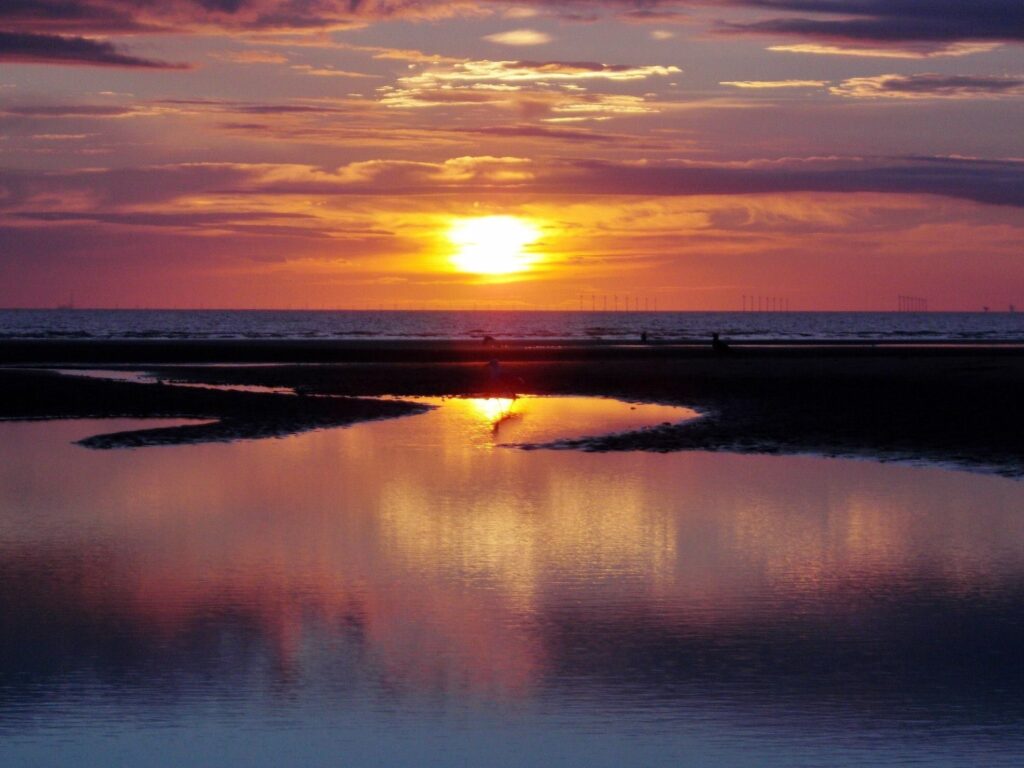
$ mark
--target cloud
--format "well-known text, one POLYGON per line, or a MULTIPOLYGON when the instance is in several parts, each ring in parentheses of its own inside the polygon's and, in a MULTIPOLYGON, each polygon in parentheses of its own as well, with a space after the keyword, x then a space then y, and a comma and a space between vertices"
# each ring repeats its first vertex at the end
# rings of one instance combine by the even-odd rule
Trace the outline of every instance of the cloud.
POLYGON ((908 43, 933 44, 941 45, 958 42, 1024 42, 1024 5, 1017 0, 972 0, 966 3, 955 0, 738 0, 734 4, 775 12, 790 12, 796 15, 734 23, 723 23, 722 28, 726 32, 796 36, 834 43, 847 42, 897 46, 908 43))
POLYGON ((724 81, 719 84, 744 89, 775 89, 798 88, 816 88, 828 85, 829 81, 817 80, 784 80, 780 81, 724 81))
POLYGON ((516 19, 534 18, 540 15, 540 11, 535 8, 519 6, 513 6, 504 11, 501 15, 505 18, 516 19))
POLYGON ((358 26, 366 20, 400 17, 434 17, 452 14, 469 3, 448 2, 432 3, 427 0, 323 0, 317 2, 306 2, 302 0, 169 0, 157 3, 132 0, 12 0, 0 4, 0 24, 7 28, 32 31, 108 33, 173 32, 219 30, 294 30, 339 29, 358 26))
POLYGON ((627 82, 680 73, 675 66, 642 66, 612 65, 596 62, 544 61, 505 61, 471 60, 438 66, 432 66, 398 79, 395 85, 378 88, 380 100, 385 106, 403 109, 450 106, 489 106, 517 109, 525 116, 534 118, 562 112, 578 115, 607 114, 641 114, 659 111, 643 96, 587 93, 580 84, 596 81, 627 82))
POLYGON ((45 118, 64 118, 68 117, 83 118, 112 118, 128 116, 136 112, 135 108, 112 105, 76 104, 52 105, 42 105, 24 104, 22 105, 6 105, 0 106, 0 114, 22 117, 45 118))
POLYGON ((161 203, 242 183, 253 177, 252 171, 245 166, 228 164, 207 164, 197 163, 129 168, 42 172, 7 170, 0 172, 0 207, 10 210, 29 208, 40 210, 44 208, 66 212, 74 210, 111 210, 127 205, 134 206, 161 203))
POLYGON ((571 160, 540 164, 517 158, 459 158, 440 163, 411 163, 403 161, 378 161, 345 166, 332 174, 298 169, 289 175, 254 182, 260 191, 293 194, 417 194, 502 192, 579 196, 629 195, 654 197, 810 193, 869 193, 942 196, 989 204, 1024 207, 1024 161, 926 157, 881 162, 854 158, 795 160, 737 164, 694 163, 678 161, 615 162, 598 160, 571 160))
POLYGON ((664 25, 689 22, 686 12, 710 6, 749 9, 780 16, 722 24, 723 32, 786 35, 829 41, 855 41, 893 45, 901 42, 1024 41, 1024 6, 1017 0, 761 0, 564 0, 525 0, 513 3, 502 0, 247 0, 167 0, 159 3, 134 0, 9 0, 0 4, 0 25, 7 30, 70 35, 212 30, 303 31, 357 28, 378 20, 447 18, 458 15, 527 18, 546 13, 568 21, 592 21, 610 12, 622 21, 664 25))
POLYGON ((364 73, 337 69, 330 67, 315 67, 311 65, 291 65, 291 69, 306 75, 322 77, 340 77, 352 79, 376 79, 381 76, 364 73))
POLYGON ((29 137, 34 140, 43 141, 78 141, 97 135, 92 133, 63 134, 57 133, 51 133, 47 134, 33 134, 29 137))
POLYGON ((574 161, 563 164, 552 177, 539 180, 535 187, 545 192, 568 194, 581 189, 591 194, 620 194, 658 196, 779 194, 806 192, 847 194, 865 192, 891 194, 936 195, 990 204, 1024 207, 1024 161, 985 161, 956 158, 909 158, 902 161, 881 163, 864 160, 792 162, 761 164, 721 165, 678 162, 652 163, 616 163, 604 161, 574 161))
POLYGON ((616 116, 654 114, 661 111, 662 105, 640 96, 605 94, 588 94, 584 93, 570 96, 562 99, 550 107, 551 116, 547 118, 550 122, 591 119, 604 119, 616 116))
POLYGON ((380 101, 385 107, 401 109, 457 107, 485 107, 516 111, 522 118, 558 122, 609 119, 614 116, 655 114, 661 111, 662 105, 643 96, 594 93, 514 86, 478 87, 399 88, 387 87, 379 89, 380 101))
POLYGON ((188 65, 163 62, 129 55, 119 52, 112 43, 80 37, 6 32, 0 31, 0 61, 39 64, 77 65, 172 70, 188 69, 188 65))
POLYGON ((143 9, 136 7, 128 0, 115 0, 109 3, 98 0, 8 0, 0 4, 0 23, 5 29, 32 32, 87 34, 109 34, 142 32, 149 30, 149 25, 140 21, 143 9))
POLYGON ((668 149, 674 145, 638 140, 636 136, 627 134, 602 132, 572 128, 553 127, 529 124, 516 124, 504 126, 489 126, 467 129, 462 129, 461 133, 490 137, 516 139, 514 138, 536 139, 583 144, 605 145, 614 144, 622 145, 628 143, 633 150, 668 149))
POLYGON ((415 75, 400 78, 401 83, 414 86, 460 83, 477 83, 572 82, 590 80, 633 81, 679 73, 680 69, 674 66, 646 66, 612 65, 598 62, 580 61, 532 61, 528 60, 506 61, 472 60, 457 63, 448 67, 431 67, 415 75))
MULTIPOLYGON (((560 13, 562 4, 536 0, 527 0, 513 5, 504 0, 250 0, 165 0, 161 2, 141 2, 137 0, 6 0, 0 4, 0 26, 8 30, 76 34, 175 33, 220 30, 264 32, 299 32, 355 29, 372 22, 400 19, 424 20, 483 15, 523 19, 548 11, 567 19, 575 15, 560 13)), ((634 6, 633 0, 584 0, 573 3, 574 7, 634 6)))
POLYGON ((467 59, 436 54, 430 54, 414 49, 405 49, 375 46, 356 45, 344 43, 338 43, 336 47, 351 51, 369 53, 375 60, 394 60, 417 64, 440 65, 450 65, 462 63, 468 61, 467 59))
POLYGON ((273 51, 249 50, 243 50, 241 51, 232 51, 220 53, 213 53, 209 54, 211 58, 241 64, 276 64, 287 63, 289 60, 287 56, 273 51))
POLYGON ((940 99, 970 99, 1024 96, 1024 75, 1014 76, 997 76, 949 75, 929 73, 914 75, 885 74, 880 76, 851 78, 843 81, 840 85, 830 88, 830 92, 836 95, 855 98, 940 99))
POLYGON ((620 13, 617 18, 628 23, 645 24, 682 24, 691 22, 691 17, 683 12, 666 8, 658 9, 651 7, 631 9, 620 13))
POLYGON ((561 140, 573 140, 584 139, 597 142, 613 140, 609 138, 604 138, 586 131, 567 129, 551 128, 527 124, 525 125, 487 126, 478 128, 464 129, 464 132, 479 135, 513 138, 527 137, 536 138, 547 138, 561 140))
POLYGON ((521 29, 486 35, 483 39, 495 43, 512 46, 528 46, 541 45, 549 43, 553 40, 552 36, 546 33, 535 30, 527 29, 521 29))
POLYGON ((255 196, 266 203, 278 198, 273 210, 290 211, 285 197, 376 196, 498 195, 507 193, 583 199, 610 196, 658 197, 780 195, 800 193, 934 195, 989 204, 1024 207, 1024 161, 929 157, 881 160, 832 158, 720 164, 673 161, 617 162, 587 159, 540 163, 522 157, 466 156, 435 162, 376 160, 351 163, 329 171, 305 165, 257 164, 203 164, 60 172, 6 171, 0 175, 0 203, 8 212, 58 215, 138 212, 139 207, 200 200, 206 208, 216 199, 235 201, 255 196))
POLYGON ((554 167, 549 176, 538 176, 534 188, 552 193, 573 194, 585 189, 590 194, 665 196, 778 194, 806 192, 835 193, 931 194, 993 204, 1024 206, 1024 162, 990 162, 940 158, 922 158, 884 164, 861 160, 796 162, 734 165, 675 162, 624 163, 601 161, 570 161, 554 167))
POLYGON ((862 58, 903 59, 918 60, 951 57, 957 57, 990 52, 1000 47, 1000 43, 954 43, 938 47, 930 47, 926 49, 915 49, 885 47, 859 48, 809 43, 805 44, 775 45, 769 46, 767 50, 773 52, 854 57, 862 58))
POLYGON ((377 160, 354 162, 329 172, 305 166, 252 166, 247 169, 251 175, 243 184, 233 189, 250 194, 294 194, 353 195, 437 194, 465 190, 500 189, 525 183, 534 177, 533 163, 529 159, 516 157, 464 156, 437 162, 394 160, 377 160))
MULTIPOLYGON (((337 120, 330 111, 321 117, 314 113, 262 115, 268 119, 250 120, 242 118, 246 113, 229 104, 210 107, 214 114, 236 112, 237 118, 216 122, 216 128, 259 141, 293 141, 305 144, 358 147, 435 148, 450 155, 455 147, 464 147, 485 155, 492 146, 507 151, 509 140, 514 141, 516 150, 522 152, 545 145, 549 150, 552 145, 610 147, 633 154, 654 151, 678 150, 691 146, 692 142, 667 135, 645 138, 634 134, 591 130, 578 127, 559 127, 556 122, 565 122, 554 109, 566 106, 549 103, 535 108, 544 112, 540 122, 491 122, 468 126, 462 122, 446 122, 440 125, 421 124, 418 120, 407 126, 397 125, 389 113, 377 110, 337 120), (386 130, 382 129, 382 120, 386 122, 386 130)), ((597 111, 572 117, 573 122, 591 122, 606 116, 597 111)), ((593 109, 605 109, 604 105, 597 103, 593 109)))
POLYGON ((182 112, 206 112, 257 115, 311 115, 350 114, 351 110, 325 103, 270 103, 246 102, 217 99, 165 99, 152 102, 154 109, 182 112))
MULTIPOLYGON (((253 223, 276 221, 308 222, 312 217, 304 214, 261 211, 222 211, 218 212, 196 211, 164 212, 153 211, 135 212, 77 212, 55 211, 25 211, 14 214, 16 218, 32 221, 62 223, 76 223, 87 222, 125 226, 155 228, 174 228, 192 231, 201 230, 233 230, 243 227, 251 229, 253 223)), ((317 234, 315 230, 293 226, 275 226, 278 234, 317 234)))

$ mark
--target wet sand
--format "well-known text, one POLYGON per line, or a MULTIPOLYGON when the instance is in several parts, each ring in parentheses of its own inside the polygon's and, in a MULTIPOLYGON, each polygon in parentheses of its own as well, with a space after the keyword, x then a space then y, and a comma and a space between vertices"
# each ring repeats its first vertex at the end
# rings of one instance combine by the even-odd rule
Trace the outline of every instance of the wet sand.
MULTIPOLYGON (((691 423, 558 445, 589 450, 719 450, 871 457, 886 460, 938 462, 1011 476, 1024 476, 1024 350, 1010 346, 750 345, 719 356, 699 346, 599 344, 483 344, 472 342, 6 342, 0 345, 0 360, 6 364, 123 366, 152 371, 169 380, 287 387, 308 395, 479 395, 501 392, 603 395, 684 405, 700 409, 706 417, 691 423), (492 383, 487 360, 500 360, 500 381, 492 383)), ((416 412, 403 403, 234 392, 216 392, 113 382, 86 382, 56 375, 0 370, 0 417, 113 416, 169 416, 220 419, 219 425, 184 426, 177 438, 224 439, 285 434, 303 429, 416 412)), ((126 443, 100 440, 93 448, 126 443)))
POLYGON ((428 408, 418 404, 386 400, 306 397, 134 383, 64 375, 51 371, 0 370, 0 419, 109 418, 121 417, 203 419, 206 423, 97 435, 81 441, 83 446, 100 449, 224 441, 284 436, 318 428, 342 426, 362 421, 421 413, 428 408))

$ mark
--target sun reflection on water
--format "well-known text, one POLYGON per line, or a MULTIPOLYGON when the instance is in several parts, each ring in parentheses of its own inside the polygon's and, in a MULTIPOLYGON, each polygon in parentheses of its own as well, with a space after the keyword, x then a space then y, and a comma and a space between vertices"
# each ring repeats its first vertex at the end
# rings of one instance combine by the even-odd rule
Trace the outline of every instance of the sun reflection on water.
POLYGON ((471 398, 466 401, 478 416, 496 430, 502 422, 513 416, 513 407, 516 402, 516 398, 471 398))

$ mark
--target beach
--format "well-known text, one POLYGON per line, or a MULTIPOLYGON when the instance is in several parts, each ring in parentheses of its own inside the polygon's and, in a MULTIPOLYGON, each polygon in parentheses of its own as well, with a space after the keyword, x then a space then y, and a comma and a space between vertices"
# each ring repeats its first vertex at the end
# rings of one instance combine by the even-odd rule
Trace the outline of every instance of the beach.
POLYGON ((417 412, 423 407, 373 397, 385 396, 478 396, 518 394, 594 395, 689 406, 703 413, 701 420, 636 432, 563 442, 551 447, 604 451, 731 451, 749 453, 803 453, 944 464, 1016 477, 1024 474, 1024 414, 1018 404, 1024 385, 1024 350, 1014 345, 874 345, 830 343, 735 345, 725 354, 714 354, 708 345, 444 341, 21 341, 0 343, 0 415, 4 418, 171 417, 208 419, 214 423, 85 442, 95 448, 167 442, 196 442, 277 435, 417 412), (223 391, 68 377, 40 369, 70 367, 145 370, 162 382, 285 388, 306 395, 345 396, 328 398, 257 392, 223 391), (492 375, 491 360, 498 360, 499 376, 492 375))

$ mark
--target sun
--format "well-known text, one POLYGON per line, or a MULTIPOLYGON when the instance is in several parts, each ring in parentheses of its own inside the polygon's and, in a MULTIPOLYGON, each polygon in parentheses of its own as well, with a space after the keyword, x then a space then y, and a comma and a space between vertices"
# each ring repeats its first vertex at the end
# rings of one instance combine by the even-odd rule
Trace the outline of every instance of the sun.
POLYGON ((448 238, 457 249, 451 260, 455 268, 463 272, 488 275, 502 275, 525 271, 537 260, 538 256, 526 249, 542 237, 538 227, 527 220, 515 216, 497 215, 490 216, 458 219, 451 226, 447 234, 448 238))

